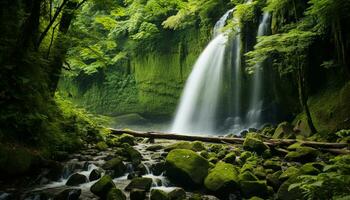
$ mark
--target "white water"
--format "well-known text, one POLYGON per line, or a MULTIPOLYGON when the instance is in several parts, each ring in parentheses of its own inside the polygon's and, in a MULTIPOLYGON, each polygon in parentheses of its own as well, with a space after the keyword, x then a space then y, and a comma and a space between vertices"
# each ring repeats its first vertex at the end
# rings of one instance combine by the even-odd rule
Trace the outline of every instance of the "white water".
POLYGON ((224 26, 228 17, 233 11, 233 9, 226 12, 216 24, 214 28, 214 34, 215 38, 211 41, 199 57, 186 83, 184 91, 182 95, 172 127, 171 131, 181 133, 212 133, 215 128, 215 122, 216 114, 222 82, 226 44, 228 40, 228 36, 224 33, 220 33, 220 31, 224 26))
MULTIPOLYGON (((262 83, 263 67, 263 63, 258 63, 255 67, 256 72, 255 70, 253 81, 251 92, 250 106, 247 115, 248 126, 250 127, 259 128, 261 122, 260 121, 262 108, 263 104, 262 93, 262 87, 263 81, 262 83)), ((269 27, 270 15, 268 12, 265 12, 261 21, 259 25, 258 31, 257 34, 258 37, 262 36, 267 35, 269 31, 269 27)))

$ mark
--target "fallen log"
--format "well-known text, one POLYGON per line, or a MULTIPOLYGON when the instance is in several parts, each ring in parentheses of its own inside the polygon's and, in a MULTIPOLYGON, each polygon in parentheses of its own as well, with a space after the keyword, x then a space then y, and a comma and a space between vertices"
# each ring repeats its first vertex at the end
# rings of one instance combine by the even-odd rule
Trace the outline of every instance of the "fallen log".
MULTIPOLYGON (((129 130, 114 129, 110 128, 111 133, 116 135, 120 135, 125 133, 137 137, 141 137, 155 139, 181 140, 188 141, 199 141, 212 143, 233 144, 243 144, 245 138, 233 137, 228 137, 208 136, 186 135, 177 134, 173 133, 149 132, 145 132, 129 130)), ((323 149, 323 150, 330 149, 334 153, 341 153, 339 152, 345 153, 349 152, 349 144, 345 143, 332 143, 324 142, 308 141, 292 139, 268 139, 263 142, 267 145, 271 147, 282 146, 288 146, 298 142, 302 144, 302 146, 306 146, 323 149), (343 149, 336 152, 335 149, 343 149)))

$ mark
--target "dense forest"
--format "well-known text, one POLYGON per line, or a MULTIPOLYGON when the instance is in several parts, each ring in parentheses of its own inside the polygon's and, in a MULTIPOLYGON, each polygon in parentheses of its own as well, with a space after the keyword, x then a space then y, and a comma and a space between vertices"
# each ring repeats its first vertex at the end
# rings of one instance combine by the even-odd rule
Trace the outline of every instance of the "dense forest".
POLYGON ((0 0, 0 200, 17 199, 35 200, 40 199, 71 200, 80 199, 135 200, 228 199, 331 199, 344 200, 350 197, 350 0, 0 0))

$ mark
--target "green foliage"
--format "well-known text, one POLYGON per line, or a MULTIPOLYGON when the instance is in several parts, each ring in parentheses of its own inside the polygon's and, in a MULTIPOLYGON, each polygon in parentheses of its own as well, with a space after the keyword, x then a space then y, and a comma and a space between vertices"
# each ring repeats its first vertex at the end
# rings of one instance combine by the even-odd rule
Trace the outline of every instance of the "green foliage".
POLYGON ((350 170, 349 166, 350 162, 350 155, 344 155, 342 156, 338 156, 331 160, 330 164, 325 166, 323 172, 317 175, 309 175, 299 176, 296 183, 290 185, 288 190, 292 190, 295 188, 299 188, 303 192, 305 199, 319 199, 319 197, 326 199, 330 199, 343 197, 348 195, 350 191, 350 170))

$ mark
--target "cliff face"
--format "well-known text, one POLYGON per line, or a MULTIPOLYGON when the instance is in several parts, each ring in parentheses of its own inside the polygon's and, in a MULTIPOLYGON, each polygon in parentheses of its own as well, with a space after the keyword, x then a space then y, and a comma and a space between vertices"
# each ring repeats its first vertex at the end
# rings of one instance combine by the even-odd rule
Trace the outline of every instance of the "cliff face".
POLYGON ((175 111, 185 82, 196 60, 210 37, 210 30, 201 31, 194 28, 183 32, 175 33, 159 41, 160 46, 152 51, 135 53, 131 57, 129 62, 126 62, 119 66, 115 66, 102 71, 93 76, 87 76, 81 75, 76 78, 72 79, 68 77, 63 78, 60 83, 61 91, 67 93, 67 96, 71 97, 75 103, 87 108, 91 111, 102 114, 111 115, 119 115, 129 113, 139 113, 150 118, 157 117, 171 117, 175 111))

